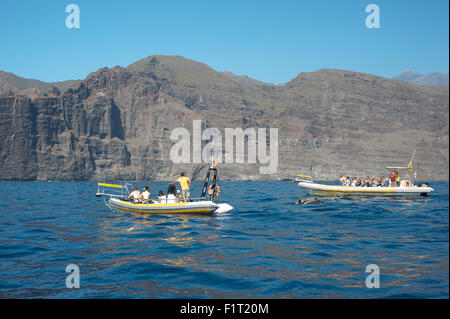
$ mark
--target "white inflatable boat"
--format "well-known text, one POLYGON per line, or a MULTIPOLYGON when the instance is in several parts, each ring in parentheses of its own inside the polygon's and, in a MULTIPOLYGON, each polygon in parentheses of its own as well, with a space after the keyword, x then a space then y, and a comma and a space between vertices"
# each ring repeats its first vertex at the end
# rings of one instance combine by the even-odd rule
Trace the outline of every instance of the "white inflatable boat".
POLYGON ((140 203, 129 200, 130 188, 131 184, 126 182, 116 183, 111 183, 99 182, 96 196, 104 199, 106 206, 115 211, 154 214, 173 214, 177 213, 198 214, 226 213, 234 209, 231 205, 224 203, 216 203, 214 202, 220 193, 220 187, 216 184, 217 174, 217 164, 215 161, 208 169, 200 198, 186 202, 179 199, 167 201, 153 201, 150 203, 140 203))
POLYGON ((428 184, 424 183, 417 186, 414 184, 418 174, 414 171, 413 164, 414 156, 416 152, 414 152, 408 166, 399 167, 397 166, 389 166, 385 168, 390 171, 393 179, 392 184, 396 186, 378 186, 374 187, 354 186, 331 185, 327 185, 313 182, 312 177, 305 175, 297 175, 296 181, 298 182, 298 186, 304 189, 313 195, 352 195, 375 196, 411 196, 420 195, 425 196, 434 191, 428 184), (400 172, 403 172, 404 177, 400 180, 400 172))
POLYGON ((357 187, 334 185, 328 185, 304 181, 299 181, 298 186, 306 190, 313 195, 346 195, 383 196, 407 196, 420 195, 425 196, 435 190, 427 185, 419 186, 411 186, 389 187, 357 187))
POLYGON ((185 213, 206 214, 228 212, 234 208, 226 203, 218 204, 211 201, 198 201, 183 203, 185 202, 177 203, 160 203, 138 204, 112 197, 107 201, 112 210, 120 211, 140 213, 162 214, 185 213))

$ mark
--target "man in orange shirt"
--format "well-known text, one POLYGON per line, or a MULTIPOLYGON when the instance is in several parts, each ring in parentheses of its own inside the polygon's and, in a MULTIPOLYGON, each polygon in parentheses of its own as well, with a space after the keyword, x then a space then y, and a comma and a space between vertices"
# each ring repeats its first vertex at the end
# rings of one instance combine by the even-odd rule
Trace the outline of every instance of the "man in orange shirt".
POLYGON ((182 190, 182 195, 184 202, 188 202, 189 201, 190 193, 190 188, 191 182, 189 178, 184 175, 186 174, 182 173, 181 173, 179 178, 175 181, 174 181, 169 184, 180 183, 182 190))

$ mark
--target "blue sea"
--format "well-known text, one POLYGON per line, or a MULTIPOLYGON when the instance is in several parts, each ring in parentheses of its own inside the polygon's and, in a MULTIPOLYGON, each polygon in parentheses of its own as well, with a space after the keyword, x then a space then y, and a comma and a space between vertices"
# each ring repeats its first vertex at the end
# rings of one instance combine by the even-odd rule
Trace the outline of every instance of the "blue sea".
MULTIPOLYGON (((308 196, 294 182, 221 182, 222 191, 219 200, 230 204, 236 208, 229 213, 210 215, 145 215, 130 213, 114 213, 107 208, 101 198, 96 197, 96 182, 0 182, 0 298, 449 298, 449 186, 447 182, 430 183, 436 191, 429 196, 412 199, 386 198, 325 198, 321 204, 297 205, 297 200, 308 196), (79 267, 80 288, 66 288, 66 266, 73 263, 79 267), (379 267, 379 288, 366 288, 366 279, 370 274, 365 268, 373 263, 379 267)), ((167 189, 167 182, 151 182, 151 193, 167 189)), ((195 181, 190 193, 198 198, 203 183, 195 181)), ((135 183, 140 187, 147 183, 135 183)))

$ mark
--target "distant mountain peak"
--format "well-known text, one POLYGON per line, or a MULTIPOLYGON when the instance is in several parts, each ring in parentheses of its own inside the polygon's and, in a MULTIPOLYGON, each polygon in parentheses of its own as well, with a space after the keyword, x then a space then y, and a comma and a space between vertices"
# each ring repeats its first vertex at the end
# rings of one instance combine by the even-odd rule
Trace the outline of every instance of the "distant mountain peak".
POLYGON ((21 77, 9 72, 5 72, 0 70, 0 94, 10 92, 18 93, 32 97, 35 97, 45 93, 52 89, 52 87, 55 87, 62 91, 81 81, 79 80, 71 80, 56 82, 46 82, 38 80, 21 77))
POLYGON ((412 83, 419 85, 430 86, 449 86, 449 73, 445 74, 438 72, 434 72, 424 75, 416 73, 409 69, 405 69, 407 70, 392 78, 396 80, 400 80, 412 83))
POLYGON ((407 82, 411 82, 416 79, 422 76, 421 74, 416 73, 409 69, 407 69, 392 79, 405 81, 407 82))

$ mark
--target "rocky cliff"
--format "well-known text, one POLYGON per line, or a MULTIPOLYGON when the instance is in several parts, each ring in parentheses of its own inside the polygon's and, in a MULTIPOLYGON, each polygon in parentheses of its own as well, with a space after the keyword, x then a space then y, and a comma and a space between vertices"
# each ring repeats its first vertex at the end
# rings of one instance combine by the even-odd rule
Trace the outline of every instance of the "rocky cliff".
POLYGON ((341 173, 354 176, 387 174, 383 167, 390 165, 406 164, 416 148, 415 162, 420 179, 448 180, 448 134, 449 95, 448 87, 426 87, 360 73, 338 70, 321 70, 311 73, 301 73, 286 85, 273 85, 249 81, 213 70, 204 64, 178 57, 168 56, 152 56, 126 67, 102 68, 62 92, 54 86, 45 94, 27 96, 20 92, 4 91, 0 98, 0 180, 88 180, 111 179, 146 180, 166 180, 174 178, 180 171, 186 171, 190 176, 203 178, 204 163, 173 164, 168 155, 174 142, 169 139, 173 128, 184 127, 192 132, 193 119, 201 119, 204 127, 216 127, 223 133, 225 128, 278 128, 279 140, 278 168, 275 174, 262 176, 259 172, 260 164, 222 164, 221 179, 276 179, 291 178, 298 173, 312 174, 316 179, 334 179, 341 173))

